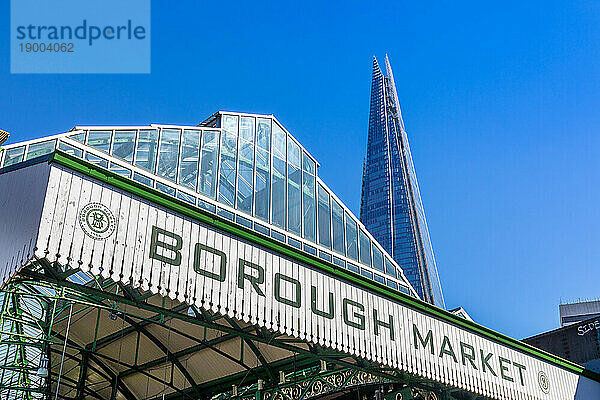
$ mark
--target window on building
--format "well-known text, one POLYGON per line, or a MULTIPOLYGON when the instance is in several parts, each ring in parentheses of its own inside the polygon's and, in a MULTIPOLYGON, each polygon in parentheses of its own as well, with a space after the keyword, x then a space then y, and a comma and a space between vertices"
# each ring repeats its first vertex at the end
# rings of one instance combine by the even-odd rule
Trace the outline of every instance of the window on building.
POLYGON ((391 276, 396 277, 396 269, 392 262, 386 257, 385 260, 385 273, 391 276))
POLYGON ((288 184, 287 188, 288 192, 288 231, 296 234, 300 236, 301 234, 301 217, 302 213, 301 204, 301 170, 293 165, 288 164, 288 184))
POLYGON ((360 259, 360 262, 366 265, 371 266, 371 242, 364 230, 360 228, 359 233, 360 259))
POLYGON ((139 132, 135 160, 135 165, 139 167, 147 170, 153 173, 155 169, 156 163, 158 139, 158 130, 140 130, 139 132))
POLYGON ((216 181, 218 163, 217 161, 219 149, 219 131, 204 131, 202 135, 201 160, 199 179, 198 188, 198 192, 206 196, 214 199, 216 195, 216 181))
POLYGON ((112 135, 112 131, 98 130, 100 131, 89 131, 88 140, 88 145, 96 149, 109 153, 110 149, 110 144, 112 135))
POLYGON ((177 176, 177 170, 179 157, 180 135, 180 130, 176 129, 162 129, 161 133, 159 149, 159 154, 157 171, 157 175, 175 181, 177 176))
POLYGON ((237 147, 238 125, 238 116, 223 115, 223 133, 221 143, 221 150, 219 182, 219 193, 218 200, 223 203, 233 207, 235 199, 236 171, 237 147))
POLYGON ((253 189, 254 177, 254 124, 254 118, 250 117, 242 117, 241 121, 239 145, 238 177, 237 186, 237 202, 236 207, 245 213, 252 214, 254 187, 253 189))
POLYGON ((23 161, 25 150, 25 146, 21 146, 15 148, 7 149, 5 154, 4 163, 4 167, 10 166, 19 163, 23 161))
POLYGON ((272 182, 272 224, 281 228, 285 229, 286 225, 286 162, 278 157, 273 157, 272 182))
POLYGON ((343 255, 345 254, 344 214, 343 208, 341 206, 336 200, 332 199, 332 219, 333 241, 333 250, 343 255))
POLYGON ((47 141, 30 144, 28 150, 26 158, 28 160, 45 155, 52 153, 54 151, 56 144, 56 140, 47 141))
POLYGON ((330 196, 326 189, 320 184, 318 186, 318 228, 319 244, 330 249, 331 249, 331 217, 330 196))
POLYGON ((181 156, 179 166, 180 170, 178 180, 179 184, 195 191, 197 187, 200 153, 201 131, 193 130, 184 130, 182 137, 181 156))
POLYGON ((309 173, 303 172, 303 213, 304 233, 304 237, 312 242, 316 242, 316 209, 315 186, 315 177, 309 173))
POLYGON ((303 169, 304 171, 309 173, 315 175, 316 165, 314 161, 312 160, 308 154, 304 152, 303 155, 303 169))
POLYGON ((255 185, 255 216, 265 221, 269 221, 270 189, 270 175, 269 156, 269 152, 257 146, 256 151, 256 162, 255 185))
POLYGON ((384 266, 383 255, 381 251, 378 247, 373 244, 372 248, 373 262, 373 267, 377 270, 382 271, 380 272, 385 272, 384 266))
POLYGON ((123 131, 115 131, 113 142, 112 150, 111 154, 115 157, 122 159, 130 163, 133 163, 134 152, 135 148, 136 131, 131 130, 123 131))
POLYGON ((345 215, 345 222, 346 244, 346 256, 354 260, 358 260, 358 248, 357 229, 357 225, 353 218, 346 212, 345 215))

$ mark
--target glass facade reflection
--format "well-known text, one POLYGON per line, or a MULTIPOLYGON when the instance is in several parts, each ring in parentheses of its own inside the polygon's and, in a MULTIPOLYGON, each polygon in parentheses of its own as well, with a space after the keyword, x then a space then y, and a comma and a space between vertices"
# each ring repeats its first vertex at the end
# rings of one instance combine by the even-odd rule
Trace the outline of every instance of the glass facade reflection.
POLYGON ((302 146, 273 116, 230 113, 216 113, 210 120, 195 127, 167 125, 155 125, 140 127, 77 127, 74 131, 30 142, 5 146, 0 156, 0 167, 11 166, 35 157, 54 152, 55 148, 95 164, 125 178, 130 179, 199 208, 293 247, 313 256, 414 296, 417 296, 399 267, 359 221, 318 176, 318 163, 302 146))
MULTIPOLYGON (((418 185, 407 136, 403 123, 392 71, 386 55, 386 77, 382 72, 375 58, 373 62, 373 70, 366 163, 364 167, 361 208, 361 220, 373 236, 393 257, 401 267, 414 288, 422 299, 445 309, 443 296, 418 185)), ((395 268, 385 260, 385 271, 390 274, 395 268)))

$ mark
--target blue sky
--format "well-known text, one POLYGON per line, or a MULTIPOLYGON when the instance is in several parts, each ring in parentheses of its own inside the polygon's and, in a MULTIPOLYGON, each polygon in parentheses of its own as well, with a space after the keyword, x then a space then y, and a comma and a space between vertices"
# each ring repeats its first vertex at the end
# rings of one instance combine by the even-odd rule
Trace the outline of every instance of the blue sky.
POLYGON ((557 327, 559 301, 598 297, 600 246, 600 170, 599 166, 600 134, 600 2, 441 2, 429 5, 412 2, 297 2, 293 4, 153 1, 152 8, 152 73, 147 75, 10 75, 9 70, 9 2, 0 6, 5 23, 0 25, 0 88, 0 128, 12 132, 11 142, 62 132, 76 125, 171 123, 196 124, 218 109, 275 114, 321 163, 320 175, 355 212, 359 212, 362 162, 365 155, 372 55, 381 60, 387 51, 393 67, 447 305, 464 306, 479 323, 519 338, 557 327))

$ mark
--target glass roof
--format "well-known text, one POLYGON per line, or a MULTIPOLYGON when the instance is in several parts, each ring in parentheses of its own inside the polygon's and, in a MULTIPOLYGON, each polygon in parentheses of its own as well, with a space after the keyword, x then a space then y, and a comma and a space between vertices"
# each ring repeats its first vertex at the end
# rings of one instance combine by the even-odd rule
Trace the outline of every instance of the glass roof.
POLYGON ((129 178, 315 256, 413 296, 418 297, 400 268, 351 212, 318 176, 319 163, 273 116, 227 112, 217 112, 198 126, 159 125, 139 126, 77 126, 67 133, 4 146, 0 154, 0 167, 6 167, 52 153, 55 148, 129 178))

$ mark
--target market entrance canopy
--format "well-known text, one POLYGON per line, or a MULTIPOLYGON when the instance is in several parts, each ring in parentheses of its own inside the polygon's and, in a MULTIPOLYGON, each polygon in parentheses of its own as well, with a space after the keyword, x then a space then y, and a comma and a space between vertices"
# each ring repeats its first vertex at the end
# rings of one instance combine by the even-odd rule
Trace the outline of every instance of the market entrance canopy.
MULTIPOLYGON (((405 293, 398 288, 407 284, 401 273, 395 272, 395 286, 373 279, 376 269, 371 249, 369 265, 358 262, 370 275, 347 268, 353 257, 347 251, 334 257, 345 261, 344 268, 329 258, 250 227, 175 196, 110 170, 114 160, 106 153, 106 166, 54 149, 47 155, 13 163, 0 169, 0 277, 5 293, 18 293, 10 286, 23 281, 30 287, 54 285, 47 295, 54 296, 61 285, 72 292, 62 300, 76 304, 58 318, 55 327, 61 333, 72 369, 57 365, 60 354, 52 356, 51 368, 58 377, 65 373, 63 389, 85 394, 76 374, 85 381, 108 380, 109 385, 96 393, 97 398, 112 398, 118 393, 130 399, 184 393, 191 398, 209 387, 215 390, 254 374, 275 378, 273 368, 295 362, 298 354, 308 364, 311 357, 349 368, 376 370, 390 382, 396 377, 455 390, 471 393, 495 399, 600 399, 600 378, 595 373, 420 301, 408 285, 405 293), (132 328, 119 330, 101 321, 101 311, 132 328), (97 302, 98 314, 87 314, 85 309, 94 303, 93 296, 105 296, 97 302), (155 369, 169 362, 173 364, 170 378, 155 369), (85 372, 83 358, 90 361, 95 373, 85 372), (86 349, 81 359, 74 354, 77 348, 86 349), (113 307, 118 303, 131 306, 128 310, 113 307), (123 372, 119 366, 122 360, 130 367, 123 372), (137 346, 131 332, 138 332, 137 346), (164 324, 164 318, 180 322, 164 324)), ((378 247, 370 236, 370 249, 378 247)), ((92 150, 86 155, 101 156, 92 150)), ((319 248, 318 235, 313 246, 319 248)), ((307 235, 298 234, 298 242, 307 235)))

